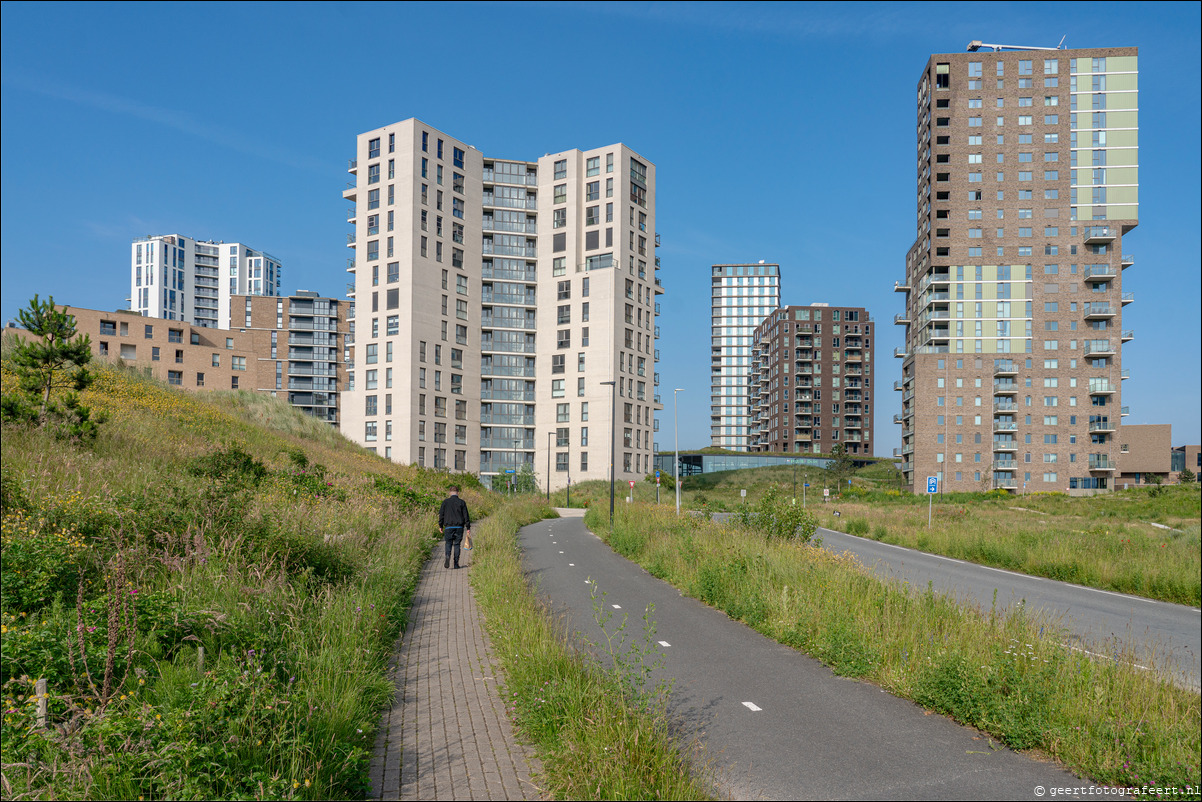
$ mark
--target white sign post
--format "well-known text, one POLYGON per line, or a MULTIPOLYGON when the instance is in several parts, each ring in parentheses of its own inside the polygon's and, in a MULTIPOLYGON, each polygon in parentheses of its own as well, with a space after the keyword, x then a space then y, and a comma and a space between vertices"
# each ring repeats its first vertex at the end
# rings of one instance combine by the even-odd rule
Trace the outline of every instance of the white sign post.
POLYGON ((928 528, 931 528, 933 497, 938 491, 938 483, 939 481, 937 476, 929 476, 927 479, 926 491, 928 495, 929 502, 928 507, 928 528))

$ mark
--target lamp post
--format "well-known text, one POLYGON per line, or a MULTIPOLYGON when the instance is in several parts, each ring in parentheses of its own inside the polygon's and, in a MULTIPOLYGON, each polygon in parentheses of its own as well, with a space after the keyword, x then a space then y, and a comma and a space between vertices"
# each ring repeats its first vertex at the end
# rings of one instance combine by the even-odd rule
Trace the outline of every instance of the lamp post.
POLYGON ((793 503, 795 506, 796 496, 796 467, 797 463, 796 458, 791 460, 793 467, 793 503))
POLYGON ((551 458, 552 440, 553 432, 548 430, 548 445, 547 466, 546 487, 547 499, 548 505, 550 502, 551 472, 551 458))
POLYGON ((614 503, 615 499, 615 458, 616 446, 615 442, 616 432, 616 380, 601 382, 601 384, 611 386, 611 427, 610 450, 610 477, 611 481, 610 494, 610 527, 612 535, 613 522, 615 509, 614 503))
POLYGON ((685 388, 674 388, 674 474, 676 505, 676 515, 679 516, 681 503, 681 493, 679 475, 679 455, 678 432, 678 398, 677 394, 685 388))

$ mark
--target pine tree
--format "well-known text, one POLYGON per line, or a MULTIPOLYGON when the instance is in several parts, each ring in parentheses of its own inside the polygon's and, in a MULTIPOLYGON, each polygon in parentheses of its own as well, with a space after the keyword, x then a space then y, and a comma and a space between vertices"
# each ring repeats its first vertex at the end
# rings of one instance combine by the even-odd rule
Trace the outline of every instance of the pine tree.
POLYGON ((92 419, 88 408, 80 404, 75 392, 87 388, 95 378, 86 367, 92 358, 90 338, 86 335, 77 337, 75 318, 66 307, 57 309, 51 296, 43 303, 36 294, 28 307, 17 312, 20 322, 36 339, 23 340, 12 350, 11 367, 17 375, 25 398, 7 394, 3 400, 4 420, 35 420, 40 425, 45 425, 51 417, 59 420, 63 434, 73 437, 93 438, 102 415, 92 419), (73 391, 65 397, 61 408, 51 402, 52 392, 60 388, 69 388, 73 391))

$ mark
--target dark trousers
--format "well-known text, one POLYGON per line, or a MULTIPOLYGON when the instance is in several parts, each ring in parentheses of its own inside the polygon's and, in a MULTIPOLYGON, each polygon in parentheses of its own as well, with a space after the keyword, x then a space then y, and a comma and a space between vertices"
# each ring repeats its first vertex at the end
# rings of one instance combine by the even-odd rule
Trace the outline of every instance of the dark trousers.
POLYGON ((445 558, 451 558, 453 549, 453 564, 457 566, 459 562, 464 531, 464 527, 455 527, 449 526, 444 528, 445 558))

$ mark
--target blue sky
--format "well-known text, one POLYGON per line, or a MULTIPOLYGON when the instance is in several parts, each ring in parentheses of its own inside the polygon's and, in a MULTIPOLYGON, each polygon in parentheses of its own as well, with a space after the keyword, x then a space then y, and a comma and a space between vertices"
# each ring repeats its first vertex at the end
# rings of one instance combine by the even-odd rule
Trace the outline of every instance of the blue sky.
POLYGON ((134 236, 172 232, 246 242, 284 260, 284 289, 345 292, 345 170, 358 133, 414 115, 498 158, 536 158, 546 152, 624 142, 656 163, 663 283, 660 446, 672 448, 672 388, 679 387, 681 448, 709 444, 709 265, 762 259, 782 263, 784 302, 864 305, 878 323, 875 416, 878 455, 901 443, 892 415, 901 408, 892 387, 901 365, 889 355, 903 340, 892 319, 903 298, 891 291, 914 235, 915 83, 931 52, 961 52, 971 39, 1022 45, 1140 48, 1141 224, 1123 243, 1138 260, 1124 275, 1124 290, 1137 294, 1123 318, 1137 339, 1124 345, 1126 423, 1172 423, 1174 444, 1200 442, 1199 372, 1199 3, 795 4, 780 3, 484 4, 42 4, 9 2, 2 9, 0 315, 7 321, 36 292, 80 308, 123 309, 128 291, 128 244, 134 236))

